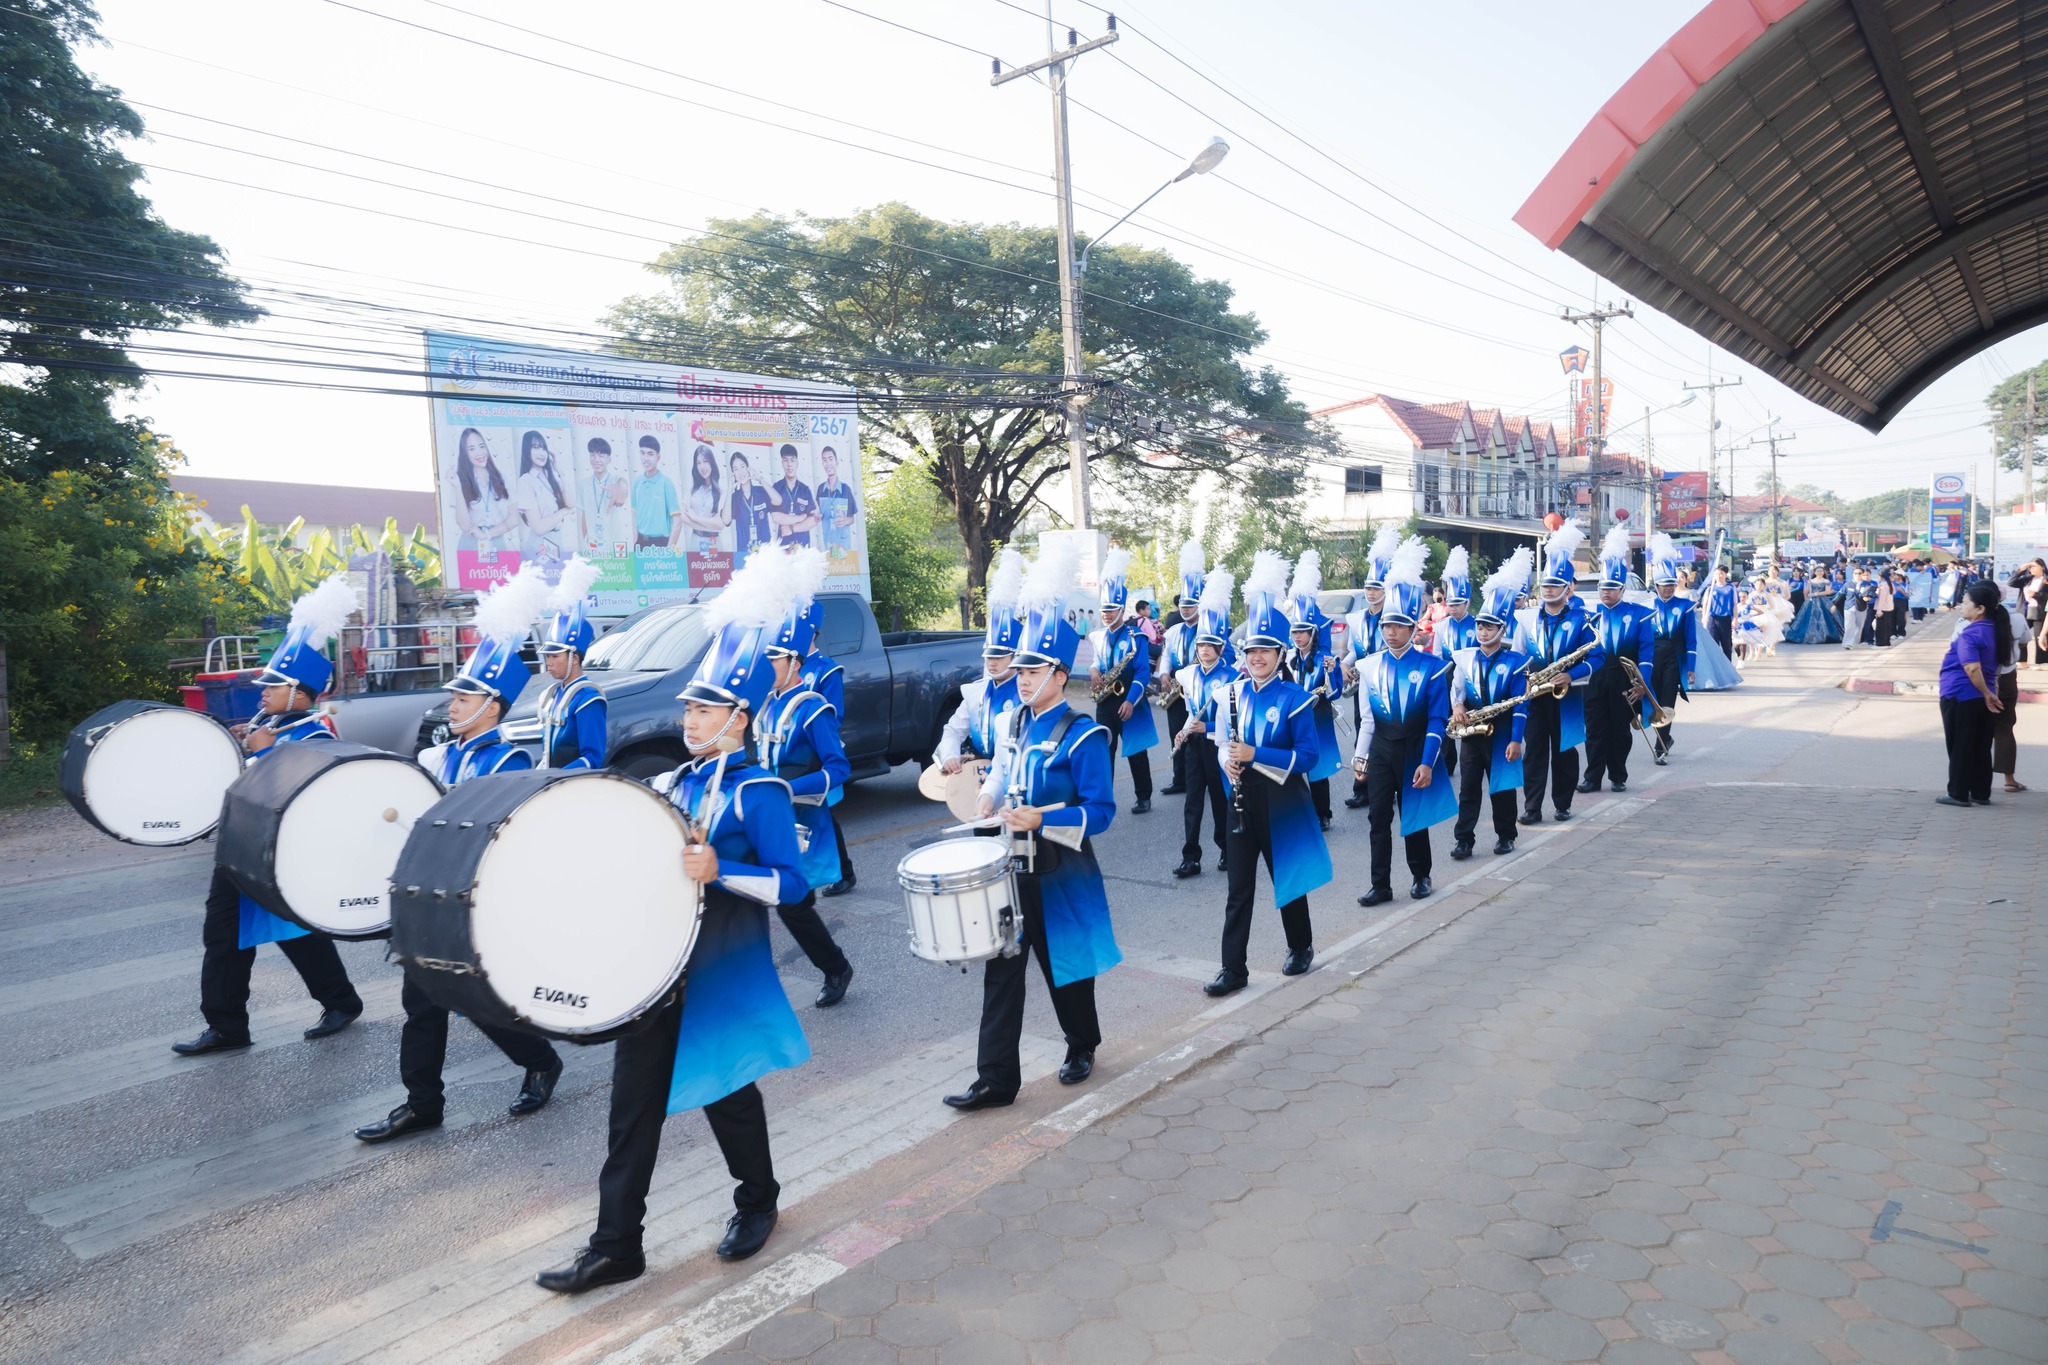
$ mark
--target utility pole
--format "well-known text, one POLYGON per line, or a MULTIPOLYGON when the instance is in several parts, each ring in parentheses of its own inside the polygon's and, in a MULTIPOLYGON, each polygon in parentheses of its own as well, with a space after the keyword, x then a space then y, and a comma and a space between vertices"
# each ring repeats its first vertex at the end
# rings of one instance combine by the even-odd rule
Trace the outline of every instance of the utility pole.
MULTIPOLYGON (((1083 54, 1113 44, 1120 38, 1113 15, 1108 18, 1109 32, 1083 43, 1075 30, 1068 29, 1066 49, 1053 49, 1046 58, 1005 72, 999 61, 993 63, 992 87, 1044 70, 1048 72, 1052 98, 1058 256, 1064 366, 1067 392, 1066 415, 1072 500, 1072 520, 1076 530, 1092 527, 1092 502, 1090 497, 1085 409, 1087 401, 1081 333, 1081 294, 1075 254, 1067 100, 1067 64, 1083 54)), ((1047 36, 1049 49, 1055 40, 1050 0, 1047 5, 1047 36)))
POLYGON ((1998 475, 2000 444, 1994 427, 1992 438, 1993 458, 1990 470, 1989 551, 1993 563, 1994 577, 1998 570, 1998 533, 1996 524, 1998 513, 1998 475))
POLYGON ((1777 566, 1779 555, 1780 533, 1779 513, 1781 500, 1778 477, 1778 441, 1796 439, 1796 433, 1779 434, 1776 429, 1777 417, 1772 417, 1768 427, 1767 439, 1771 453, 1771 550, 1769 562, 1773 567, 1777 566))
POLYGON ((1645 518, 1643 526, 1646 571, 1648 567, 1648 550, 1649 536, 1657 530, 1657 508, 1655 496, 1655 480, 1652 464, 1654 446, 1651 427, 1652 410, 1646 403, 1643 421, 1644 427, 1643 475, 1645 502, 1645 518))
POLYGON ((1601 308, 1596 301, 1594 308, 1584 313, 1565 309, 1560 315, 1569 323, 1591 322, 1593 332, 1590 431, 1586 444, 1588 452, 1588 483, 1589 539, 1596 547, 1601 534, 1598 492, 1604 481, 1600 466, 1604 455, 1606 430, 1603 373, 1602 336, 1605 322, 1616 317, 1633 317, 1632 308, 1626 304, 1616 307, 1601 308))
MULTIPOLYGON (((1711 370, 1709 381, 1701 385, 1685 384, 1681 387, 1688 391, 1705 390, 1708 397, 1709 427, 1709 486, 1707 492, 1708 520, 1708 545, 1713 546, 1713 494, 1712 485, 1718 477, 1718 424, 1716 406, 1718 388, 1738 386, 1742 383, 1741 377, 1718 381, 1711 379, 1711 370)), ((1733 530, 1734 492, 1732 481, 1732 457, 1731 453, 1731 480, 1729 513, 1724 530, 1732 537, 1733 530)))
POLYGON ((2029 513, 2033 510, 2032 478, 2035 453, 2035 434, 2037 422, 2036 374, 2030 372, 2028 377, 2027 404, 2023 446, 2020 459, 2022 474, 2023 510, 2029 513))

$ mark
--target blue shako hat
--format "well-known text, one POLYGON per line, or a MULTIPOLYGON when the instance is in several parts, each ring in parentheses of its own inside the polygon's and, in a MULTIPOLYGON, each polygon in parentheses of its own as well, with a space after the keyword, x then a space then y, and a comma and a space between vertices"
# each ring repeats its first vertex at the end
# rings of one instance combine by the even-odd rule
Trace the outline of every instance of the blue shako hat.
POLYGON ((1247 610, 1246 634, 1243 643, 1246 648, 1265 647, 1284 649, 1289 647, 1291 627, 1284 608, 1288 568, 1286 560, 1276 551, 1261 550, 1256 553, 1242 589, 1242 594, 1247 610))
POLYGON ((1533 560, 1531 548, 1523 545, 1499 568, 1488 577, 1482 588, 1482 600, 1475 616, 1475 620, 1505 627, 1513 619, 1516 601, 1525 589, 1533 560))
POLYGON ((1630 565, 1629 536, 1625 526, 1617 524, 1604 535, 1600 555, 1600 588, 1626 588, 1630 565))
POLYGON ((742 706, 757 715, 775 680, 770 655, 795 653, 784 643, 824 583, 827 564, 825 552, 809 546, 785 550, 766 548, 751 555, 720 594, 705 609, 706 624, 715 632, 713 642, 679 699, 716 705, 742 706))
POLYGON ((1441 581, 1444 589, 1446 603, 1468 602, 1472 599, 1469 569, 1469 553, 1465 546, 1453 546, 1449 551, 1441 581))
POLYGON ((553 589, 543 574, 538 561, 529 561, 510 579, 497 584, 479 603, 474 622, 480 640, 456 677, 445 685, 445 690, 497 696, 508 706, 519 697, 532 673, 518 652, 531 632, 534 620, 543 612, 553 589))
POLYGON ((1057 667, 1071 674, 1082 637, 1065 618, 1066 600, 1078 581, 1079 548, 1071 537, 1055 537, 1050 545, 1043 544, 1027 569, 1017 604, 1025 617, 1016 660, 1020 667, 1057 667))
POLYGON ((1229 642, 1231 597, 1235 584, 1234 574, 1220 565, 1206 573, 1198 606, 1198 620, 1195 638, 1196 645, 1207 643, 1223 649, 1229 642))
POLYGON ((1392 555, 1385 581, 1386 599, 1381 618, 1383 624, 1414 626, 1424 613, 1425 586, 1423 579, 1428 553, 1427 545, 1418 538, 1412 537, 1402 541, 1392 555))
POLYGON ((1110 609, 1127 610, 1129 599, 1127 568, 1131 556, 1129 551, 1112 545, 1107 551, 1102 562, 1099 605, 1105 613, 1110 609))
POLYGON ((587 654, 596 633, 586 617, 587 595, 601 573, 596 565, 578 555, 563 565, 548 604, 554 613, 537 648, 540 654, 572 652, 580 656, 587 654))
POLYGON ((791 609, 780 624, 771 643, 767 646, 769 654, 803 658, 811 651, 823 613, 814 599, 791 609))
POLYGON ((1567 521, 1551 534, 1544 547, 1541 580, 1543 585, 1576 587, 1576 568, 1573 562, 1573 555, 1585 539, 1585 535, 1574 523, 1567 521))
POLYGON ((1377 529, 1368 551, 1368 571, 1366 577, 1367 585, 1383 584, 1391 565, 1393 555, 1401 540, 1400 529, 1393 522, 1383 522, 1377 529))
POLYGON ((261 686, 290 685, 303 688, 315 697, 325 692, 332 682, 335 667, 321 650, 329 638, 337 638, 358 603, 344 573, 336 573, 294 602, 287 632, 257 681, 261 686))
POLYGON ((1014 655, 1023 632, 1023 622, 1019 616, 1017 601, 1024 577, 1025 561, 1020 551, 1006 546, 1000 553, 995 566, 989 577, 986 591, 987 625, 982 653, 984 657, 1014 655))
POLYGON ((1679 562, 1677 550, 1668 534, 1654 531, 1649 537, 1646 554, 1649 564, 1653 585, 1676 584, 1679 580, 1679 562))
POLYGON ((1288 592, 1288 614, 1291 631, 1306 628, 1315 630, 1318 649, 1328 649, 1331 621, 1319 604, 1322 581, 1319 550, 1310 549, 1303 552, 1295 564, 1288 592))
POLYGON ((1205 578, 1203 570, 1204 552, 1200 542, 1191 537, 1182 546, 1179 558, 1180 597, 1185 602, 1198 602, 1203 593, 1205 578))

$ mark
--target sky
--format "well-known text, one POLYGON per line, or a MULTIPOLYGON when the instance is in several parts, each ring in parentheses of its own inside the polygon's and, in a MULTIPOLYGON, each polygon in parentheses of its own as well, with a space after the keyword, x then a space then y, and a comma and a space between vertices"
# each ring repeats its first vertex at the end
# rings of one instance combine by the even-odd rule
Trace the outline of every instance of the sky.
MULTIPOLYGON (((138 107, 150 136, 129 148, 164 219, 214 238, 274 315, 254 327, 155 340, 138 358, 166 370, 232 371, 239 383, 159 376, 134 404, 180 444, 193 474, 412 488, 433 486, 426 400, 249 382, 251 378, 406 383, 360 370, 419 368, 421 322, 481 333, 540 326, 595 349, 607 307, 654 284, 644 263, 712 218, 768 210, 830 217, 893 199, 942 219, 1051 225, 1051 96, 1033 79, 990 87, 990 58, 1014 68, 1049 50, 1043 0, 755 0, 732 5, 615 0, 568 6, 531 0, 100 0, 105 42, 80 60, 138 107)), ((1556 353, 1588 338, 1558 311, 1618 300, 1613 287, 1527 236, 1510 217, 1599 105, 1698 8, 1698 0, 1588 0, 1566 11, 1512 0, 1436 0, 1424 5, 1145 0, 1117 8, 1121 39, 1075 63, 1071 138, 1079 231, 1098 232, 1169 178, 1212 136, 1233 144, 1218 171, 1174 185, 1109 240, 1162 248, 1231 287, 1271 336, 1260 354, 1315 408, 1380 391, 1425 401, 1456 399, 1563 422, 1566 392, 1556 353)), ((1861 497, 1956 469, 1990 477, 1983 394, 2041 356, 2044 328, 2010 339, 1956 367, 1875 437, 1809 403, 1670 320, 1643 308, 1605 333, 1616 447, 1634 449, 1642 411, 1679 402, 1686 384, 1740 376, 1717 404, 1744 493, 1770 461, 1756 434, 1779 417, 1782 479, 1861 497)), ((1670 470, 1706 467, 1706 403, 1698 400, 1653 418, 1656 460, 1670 470)), ((1105 32, 1101 8, 1054 0, 1059 36, 1105 32)))

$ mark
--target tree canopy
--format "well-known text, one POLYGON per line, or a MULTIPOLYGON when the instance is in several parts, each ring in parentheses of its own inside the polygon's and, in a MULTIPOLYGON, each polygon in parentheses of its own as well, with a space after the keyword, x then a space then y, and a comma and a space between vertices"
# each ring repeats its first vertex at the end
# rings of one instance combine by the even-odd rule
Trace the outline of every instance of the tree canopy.
POLYGON ((2030 369, 2018 372, 1999 382, 1987 394, 1986 403, 1992 412, 1992 427, 2002 468, 2019 470, 2028 428, 2027 390, 2030 376, 2036 385, 2036 412, 2033 429, 2035 437, 2033 460, 2036 470, 2042 466, 2043 425, 2048 422, 2048 360, 2030 369))

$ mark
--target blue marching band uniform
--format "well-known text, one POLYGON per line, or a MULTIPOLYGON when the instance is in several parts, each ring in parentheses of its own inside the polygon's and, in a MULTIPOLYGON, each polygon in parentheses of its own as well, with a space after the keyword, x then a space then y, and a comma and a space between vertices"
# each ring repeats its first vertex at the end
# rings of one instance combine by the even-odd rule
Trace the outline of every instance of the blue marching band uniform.
POLYGON ((1519 647, 1528 657, 1532 674, 1590 644, 1596 647, 1569 670, 1571 686, 1561 698, 1550 688, 1529 700, 1526 739, 1523 824, 1541 822, 1546 780, 1557 820, 1569 819, 1580 772, 1578 748, 1586 739, 1584 683, 1603 664, 1588 612, 1574 594, 1576 571, 1571 557, 1585 536, 1569 522, 1551 535, 1545 547, 1540 589, 1542 600, 1526 625, 1519 647))
MULTIPOLYGON (((1412 878, 1410 897, 1421 900, 1433 893, 1430 828, 1457 815, 1457 797, 1450 784, 1445 736, 1449 716, 1451 663, 1413 646, 1412 640, 1397 652, 1390 645, 1361 665, 1359 687, 1363 706, 1355 758, 1367 783, 1370 824, 1371 884, 1360 903, 1373 906, 1391 899, 1392 832, 1397 806, 1406 862, 1412 878), (1427 785, 1416 785, 1421 771, 1429 771, 1427 785)), ((1420 561, 1427 553, 1418 541, 1397 550, 1396 562, 1387 580, 1383 626, 1416 627, 1424 609, 1420 561), (1416 561, 1404 573, 1402 560, 1416 561)))
MULTIPOLYGON (((1154 681, 1163 691, 1170 681, 1177 686, 1182 672, 1196 664, 1196 645, 1199 632, 1199 603, 1205 578, 1202 545, 1191 538, 1182 547, 1180 562, 1180 591, 1175 600, 1177 616, 1163 629, 1154 681)), ((1190 751, 1178 740, 1188 721, 1190 713, 1185 691, 1175 693, 1166 706, 1167 735, 1173 737, 1170 780, 1161 795, 1184 794, 1190 784, 1190 751)))
POLYGON ((1212 840, 1218 852, 1218 871, 1229 870, 1227 839, 1229 796, 1216 746, 1208 737, 1217 733, 1219 703, 1226 689, 1242 675, 1225 656, 1230 634, 1230 598, 1236 582, 1228 570, 1218 567, 1204 575, 1191 661, 1177 674, 1187 716, 1175 733, 1176 754, 1183 763, 1186 780, 1182 852, 1173 875, 1182 879, 1201 874, 1201 832, 1205 808, 1209 814, 1212 840))
POLYGON ((1441 582, 1445 593, 1445 604, 1451 613, 1438 621, 1433 634, 1432 649, 1440 657, 1451 660, 1458 652, 1475 648, 1477 644, 1477 619, 1470 612, 1471 595, 1468 551, 1462 546, 1454 546, 1449 552, 1441 582))
POLYGON ((1105 558, 1099 603, 1104 625, 1092 635, 1091 675, 1105 679, 1120 677, 1095 703, 1095 719, 1111 737, 1113 753, 1120 751, 1128 761, 1134 792, 1133 814, 1149 811, 1152 786, 1149 759, 1144 755, 1161 741, 1147 695, 1152 675, 1151 643, 1137 628, 1128 613, 1129 590, 1125 572, 1130 553, 1113 547, 1105 558), (1129 706, 1128 718, 1121 714, 1129 706))
MULTIPOLYGON (((1674 712, 1679 697, 1686 696, 1698 664, 1698 614, 1695 601, 1677 595, 1679 559, 1669 536, 1655 532, 1649 538, 1648 558, 1656 599, 1651 605, 1653 638, 1651 688, 1655 700, 1668 715, 1674 712)), ((1665 766, 1673 741, 1671 723, 1656 727, 1652 748, 1653 760, 1659 766, 1665 766)))
POLYGON ((542 764, 549 769, 603 769, 607 760, 608 704, 603 694, 580 667, 596 635, 586 616, 586 605, 578 583, 586 585, 596 575, 578 572, 586 562, 579 555, 563 568, 563 589, 571 593, 573 599, 562 603, 549 624, 537 651, 546 660, 566 658, 566 678, 548 682, 539 699, 538 716, 542 724, 542 764))
POLYGON ((1331 621, 1318 603, 1321 581, 1319 552, 1309 549, 1296 565, 1294 580, 1290 585, 1288 609, 1292 647, 1283 660, 1285 676, 1314 699, 1313 716, 1319 757, 1307 776, 1315 810, 1322 831, 1330 830, 1333 817, 1330 782, 1344 764, 1336 734, 1335 707, 1345 688, 1341 663, 1331 654, 1331 621))
MULTIPOLYGON (((1347 640, 1342 656, 1348 680, 1355 684, 1359 666, 1365 658, 1385 648, 1381 630, 1386 576, 1391 566, 1392 556, 1401 539, 1398 528, 1391 523, 1382 523, 1368 549, 1366 580, 1363 588, 1364 606, 1347 618, 1347 640)), ((1368 802, 1367 783, 1362 775, 1355 775, 1351 794, 1344 803, 1349 808, 1363 808, 1368 802)), ((1362 725, 1366 698, 1354 688, 1354 721, 1362 725)))
MULTIPOLYGON (((817 638, 822 621, 821 610, 814 603, 804 611, 801 623, 793 633, 801 661, 800 671, 803 688, 818 695, 832 708, 836 726, 845 715, 845 675, 843 666, 817 648, 817 638)), ((814 883, 817 894, 829 897, 845 894, 854 888, 857 879, 842 829, 832 821, 831 830, 839 867, 838 874, 830 880, 814 883)), ((833 795, 831 804, 836 804, 841 796, 833 795)))
POLYGON ((1007 546, 1001 551, 995 571, 989 576, 987 594, 987 624, 983 648, 984 676, 961 685, 961 699, 943 728, 933 761, 942 766, 968 758, 993 760, 1007 713, 1018 704, 1014 657, 1024 629, 1016 608, 1016 594, 1022 584, 1023 556, 1007 546))
POLYGON ((1486 581, 1479 611, 1474 617, 1474 645, 1457 651, 1453 688, 1454 717, 1511 702, 1510 711, 1490 717, 1491 733, 1458 739, 1458 811, 1452 857, 1461 860, 1472 855, 1483 796, 1491 808, 1496 856, 1512 852, 1518 832, 1516 805, 1524 780, 1522 756, 1528 713, 1526 700, 1529 658, 1508 645, 1517 599, 1524 590, 1532 557, 1524 547, 1486 581))
POLYGON ((1576 791, 1586 794, 1600 790, 1603 780, 1611 781, 1613 791, 1625 791, 1628 779, 1627 762, 1645 696, 1630 696, 1633 685, 1622 660, 1632 661, 1647 685, 1654 651, 1655 634, 1651 608, 1624 600, 1629 568, 1628 536, 1625 527, 1616 526, 1602 545, 1599 587, 1602 602, 1591 615, 1600 663, 1590 676, 1586 692, 1586 768, 1576 791))

